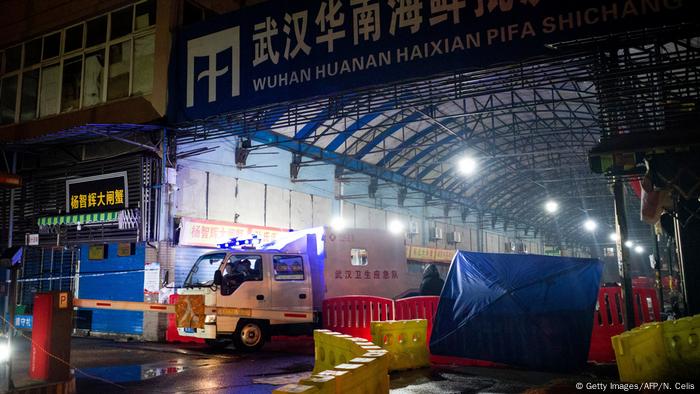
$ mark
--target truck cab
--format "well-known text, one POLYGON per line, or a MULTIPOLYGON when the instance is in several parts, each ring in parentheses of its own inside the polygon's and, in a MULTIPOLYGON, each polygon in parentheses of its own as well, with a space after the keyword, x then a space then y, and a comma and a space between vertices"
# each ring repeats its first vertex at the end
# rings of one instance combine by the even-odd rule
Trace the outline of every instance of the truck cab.
POLYGON ((202 337, 210 346, 224 347, 232 342, 238 348, 244 350, 257 350, 273 334, 300 331, 309 331, 312 327, 314 319, 311 271, 308 258, 305 254, 287 253, 274 250, 233 249, 211 252, 200 256, 191 269, 179 294, 204 294, 205 305, 215 306, 222 309, 233 308, 244 311, 250 311, 250 318, 246 317, 217 315, 206 315, 203 329, 178 328, 180 335, 202 337), (265 319, 255 318, 260 312, 264 312, 265 319))
POLYGON ((274 334, 295 335, 311 333, 316 322, 320 321, 322 305, 325 299, 347 295, 368 295, 391 298, 409 289, 409 276, 407 271, 404 239, 382 230, 370 229, 347 229, 339 233, 323 226, 279 235, 274 241, 264 244, 256 236, 233 238, 229 241, 218 245, 220 250, 205 254, 196 261, 178 294, 185 295, 203 295, 205 304, 213 314, 205 315, 203 328, 177 328, 181 335, 203 338, 213 347, 225 346, 232 342, 241 350, 254 350, 260 347, 268 337, 274 334))

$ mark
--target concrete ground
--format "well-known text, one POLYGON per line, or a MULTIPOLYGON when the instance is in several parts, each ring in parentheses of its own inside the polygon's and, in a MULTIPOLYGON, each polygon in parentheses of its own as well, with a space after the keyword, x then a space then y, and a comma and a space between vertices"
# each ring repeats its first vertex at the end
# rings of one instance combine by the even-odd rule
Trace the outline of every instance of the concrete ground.
MULTIPOLYGON (((71 364, 75 370, 78 393, 268 393, 278 386, 296 381, 313 369, 313 340, 309 337, 293 338, 275 338, 258 353, 252 354, 241 353, 232 348, 214 352, 202 345, 194 344, 164 344, 128 342, 89 338, 73 338, 71 364)), ((395 394, 414 393, 471 393, 566 392, 575 391, 576 382, 610 381, 615 378, 615 368, 592 368, 577 375, 565 375, 512 369, 445 366, 436 366, 416 370, 391 373, 391 392, 395 394)), ((14 381, 18 387, 33 383, 28 377, 29 349, 28 340, 20 338, 14 343, 14 381)))

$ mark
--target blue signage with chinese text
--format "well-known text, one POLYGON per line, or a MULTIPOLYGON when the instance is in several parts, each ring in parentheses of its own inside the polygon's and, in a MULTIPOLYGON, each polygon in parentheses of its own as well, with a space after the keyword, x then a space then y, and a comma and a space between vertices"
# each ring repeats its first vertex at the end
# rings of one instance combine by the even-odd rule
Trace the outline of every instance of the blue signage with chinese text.
POLYGON ((33 325, 33 316, 31 315, 16 315, 15 318, 15 327, 18 329, 32 329, 33 325))
POLYGON ((479 69, 496 64, 516 62, 550 53, 549 44, 638 29, 695 21, 699 1, 685 0, 340 0, 307 0, 271 1, 214 18, 183 29, 178 37, 173 58, 169 116, 173 121, 185 121, 260 106, 459 71, 479 69))

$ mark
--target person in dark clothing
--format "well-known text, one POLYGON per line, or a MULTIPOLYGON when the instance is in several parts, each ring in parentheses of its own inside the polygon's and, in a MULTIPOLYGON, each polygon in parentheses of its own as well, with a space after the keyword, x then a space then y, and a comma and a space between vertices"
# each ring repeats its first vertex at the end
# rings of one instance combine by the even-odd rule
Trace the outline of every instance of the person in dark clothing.
POLYGON ((426 296, 430 295, 439 296, 441 292, 444 285, 444 280, 440 278, 440 276, 436 266, 433 264, 429 264, 425 269, 423 274, 423 278, 420 287, 420 294, 426 296))

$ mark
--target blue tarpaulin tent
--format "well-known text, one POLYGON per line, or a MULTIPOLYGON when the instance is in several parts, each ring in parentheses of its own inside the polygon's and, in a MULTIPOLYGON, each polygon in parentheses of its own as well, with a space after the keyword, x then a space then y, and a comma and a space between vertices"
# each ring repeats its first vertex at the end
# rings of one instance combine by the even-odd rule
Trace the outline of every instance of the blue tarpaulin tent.
POLYGON ((571 370, 586 365, 594 312, 603 263, 596 259, 506 254, 491 254, 460 251, 455 255, 442 292, 434 323, 430 344, 431 354, 484 360, 542 370, 571 370))

